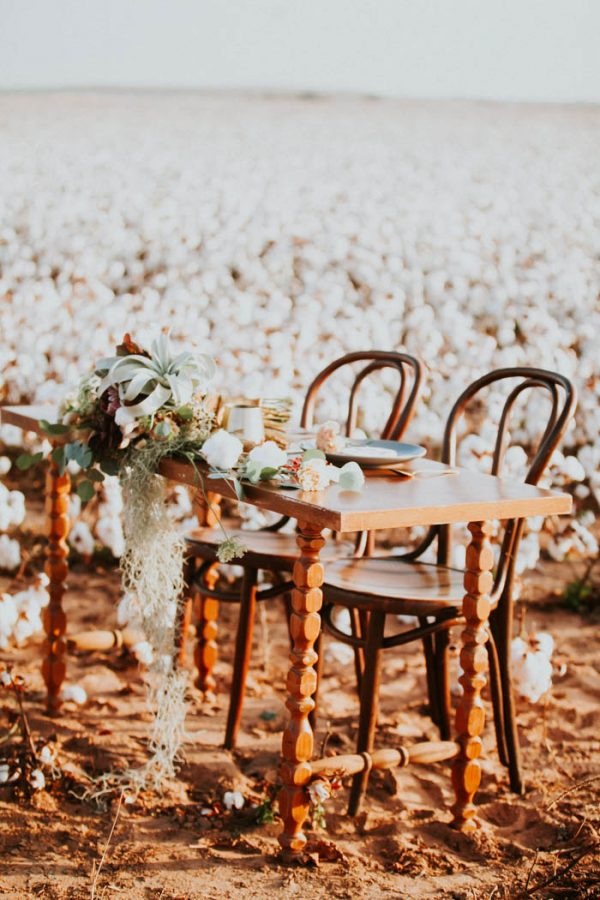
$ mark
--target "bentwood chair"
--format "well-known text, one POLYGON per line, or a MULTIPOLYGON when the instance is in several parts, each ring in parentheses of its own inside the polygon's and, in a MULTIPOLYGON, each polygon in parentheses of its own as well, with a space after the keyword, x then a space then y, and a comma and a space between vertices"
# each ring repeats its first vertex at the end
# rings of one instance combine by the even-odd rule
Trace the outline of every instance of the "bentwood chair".
MULTIPOLYGON (((421 638, 425 645, 430 713, 444 740, 450 739, 449 629, 462 622, 463 572, 450 566, 451 525, 432 526, 417 548, 398 556, 339 560, 325 566, 324 612, 325 628, 339 640, 362 650, 364 662, 360 695, 360 715, 357 742, 358 753, 372 751, 377 721, 382 651, 421 638), (331 614, 336 606, 360 611, 361 633, 348 635, 335 626, 331 614), (418 627, 385 636, 386 617, 402 614, 419 618, 418 627), (417 561, 437 539, 437 564, 429 564, 417 561)), ((538 484, 575 411, 576 393, 568 378, 542 369, 518 367, 496 370, 478 379, 462 393, 449 413, 443 439, 442 461, 453 467, 456 462, 457 434, 461 425, 474 430, 472 423, 486 414, 482 393, 488 386, 503 387, 506 400, 497 407, 500 412, 491 461, 491 473, 500 476, 509 439, 510 418, 521 395, 530 403, 536 393, 549 397, 548 417, 542 424, 538 444, 528 456, 527 484, 538 484), (471 426, 466 416, 472 413, 471 426)), ((491 596, 492 610, 487 644, 491 693, 498 750, 501 761, 509 770, 511 791, 523 792, 510 666, 515 566, 525 520, 511 520, 500 523, 499 554, 491 596)), ((367 788, 368 772, 354 776, 348 812, 356 816, 367 788)))
MULTIPOLYGON (((224 745, 229 750, 235 746, 240 721, 251 652, 256 603, 281 596, 285 599, 289 623, 290 610, 289 593, 291 586, 289 579, 298 552, 294 534, 281 533, 280 529, 290 520, 284 516, 274 524, 256 531, 227 528, 229 534, 240 538, 248 549, 238 564, 244 569, 240 590, 224 590, 217 585, 218 571, 217 551, 220 535, 213 527, 203 528, 186 537, 187 563, 185 577, 189 595, 184 614, 182 648, 184 653, 186 625, 191 619, 193 605, 198 610, 197 637, 195 660, 198 671, 196 686, 205 694, 212 694, 216 686, 213 671, 217 656, 217 621, 219 601, 240 604, 240 610, 237 628, 230 698, 224 745), (270 580, 276 582, 269 587, 259 588, 258 576, 261 570, 271 573, 270 580)), ((394 370, 398 377, 398 386, 390 402, 389 413, 381 431, 381 438, 399 439, 404 433, 413 415, 423 376, 423 365, 417 358, 400 352, 366 351, 350 353, 333 362, 317 375, 308 388, 301 416, 301 428, 312 428, 316 401, 326 381, 341 369, 349 382, 345 434, 350 436, 357 424, 360 390, 368 377, 384 369, 394 370)), ((360 533, 354 543, 346 541, 327 542, 331 548, 324 555, 325 562, 353 553, 357 556, 364 553, 369 541, 367 533, 360 533)))

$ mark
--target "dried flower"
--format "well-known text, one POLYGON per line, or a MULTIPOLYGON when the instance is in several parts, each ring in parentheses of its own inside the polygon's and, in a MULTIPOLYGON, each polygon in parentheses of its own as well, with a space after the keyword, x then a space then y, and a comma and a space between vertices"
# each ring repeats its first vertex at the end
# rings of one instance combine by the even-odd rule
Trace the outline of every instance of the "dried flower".
POLYGON ((308 783, 308 791, 310 802, 316 806, 321 805, 331 797, 331 788, 328 782, 323 780, 318 779, 308 783))
POLYGON ((219 546, 217 553, 218 558, 221 563, 228 563, 237 558, 241 558, 245 553, 247 548, 243 542, 236 536, 227 537, 219 546))
POLYGON ((346 440, 344 436, 340 435, 340 426, 338 422, 332 421, 326 421, 318 430, 316 437, 316 447, 326 453, 331 453, 341 450, 346 444, 346 440))

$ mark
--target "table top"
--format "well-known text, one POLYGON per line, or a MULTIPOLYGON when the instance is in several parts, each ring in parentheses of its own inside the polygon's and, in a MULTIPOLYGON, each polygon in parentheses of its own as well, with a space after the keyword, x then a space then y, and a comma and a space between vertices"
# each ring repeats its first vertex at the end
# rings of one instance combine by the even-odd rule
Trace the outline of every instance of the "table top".
MULTIPOLYGON (((342 532, 383 529, 416 525, 428 525, 568 513, 573 505, 570 495, 540 488, 510 479, 500 478, 469 469, 459 469, 455 474, 435 475, 445 469, 444 465, 424 458, 414 462, 415 469, 423 470, 423 476, 406 479, 387 473, 368 475, 361 493, 344 491, 337 485, 331 485, 323 491, 312 492, 284 489, 269 483, 256 485, 244 484, 245 499, 251 504, 295 518, 310 525, 342 532)), ((1 423, 14 425, 40 434, 38 423, 39 418, 56 421, 56 411, 53 407, 33 406, 0 408, 1 423)), ((197 472, 189 462, 166 458, 161 465, 160 473, 168 479, 193 486, 199 482, 197 472)), ((224 479, 211 479, 205 483, 209 490, 225 497, 235 498, 234 488, 224 479)))

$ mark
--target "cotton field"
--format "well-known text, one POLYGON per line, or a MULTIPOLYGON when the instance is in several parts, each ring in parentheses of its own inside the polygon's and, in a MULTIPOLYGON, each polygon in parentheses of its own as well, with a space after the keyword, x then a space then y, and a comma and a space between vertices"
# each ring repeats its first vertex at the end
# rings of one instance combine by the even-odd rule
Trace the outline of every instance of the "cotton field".
MULTIPOLYGON (((218 387, 238 395, 300 397, 309 380, 325 363, 353 349, 400 348, 420 354, 429 365, 428 383, 410 437, 436 445, 451 402, 472 379, 494 367, 527 364, 555 369, 574 379, 581 394, 576 421, 552 467, 552 483, 575 490, 581 519, 552 525, 542 541, 555 558, 598 552, 591 528, 600 488, 600 375, 599 371, 600 115, 596 109, 382 101, 215 96, 184 93, 4 95, 0 97, 0 395, 4 402, 57 402, 97 358, 110 353, 126 329, 143 344, 165 325, 182 346, 193 344, 217 358, 218 387)), ((118 555, 122 542, 119 492, 109 486, 94 524, 78 523, 71 540, 84 554, 105 543, 118 555)), ((19 565, 12 532, 21 514, 21 501, 6 490, 0 497, 0 564, 10 569, 19 565)), ((534 408, 512 431, 515 441, 533 440, 541 427, 534 408)), ((385 395, 372 387, 362 425, 366 430, 379 420, 385 395)), ((533 526, 522 549, 530 566, 538 559, 541 531, 533 526)), ((479 437, 471 437, 463 456, 483 466, 489 459, 479 437)), ((8 448, 23 443, 20 431, 4 425, 0 437, 8 448)), ((515 447, 509 469, 519 475, 525 462, 515 447)), ((342 416, 332 398, 323 414, 342 416)))

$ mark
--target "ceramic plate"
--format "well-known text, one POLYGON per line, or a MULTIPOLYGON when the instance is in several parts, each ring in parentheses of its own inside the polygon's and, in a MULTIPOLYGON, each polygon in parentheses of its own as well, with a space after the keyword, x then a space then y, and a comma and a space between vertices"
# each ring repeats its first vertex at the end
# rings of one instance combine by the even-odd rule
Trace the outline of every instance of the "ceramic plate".
POLYGON ((426 452, 425 447, 408 443, 386 440, 367 439, 365 440, 352 440, 341 450, 326 454, 328 460, 335 465, 341 466, 350 461, 355 461, 362 467, 368 468, 383 467, 392 467, 404 462, 424 456, 426 452))

